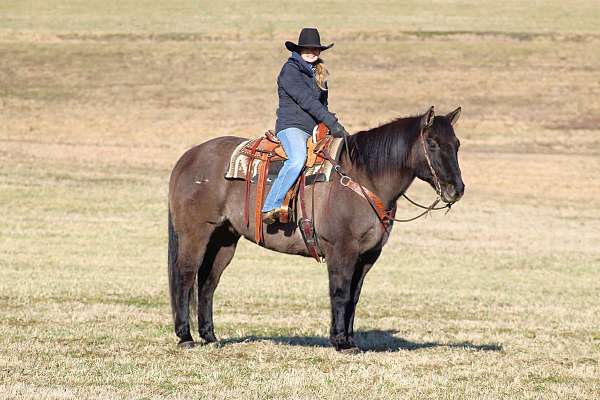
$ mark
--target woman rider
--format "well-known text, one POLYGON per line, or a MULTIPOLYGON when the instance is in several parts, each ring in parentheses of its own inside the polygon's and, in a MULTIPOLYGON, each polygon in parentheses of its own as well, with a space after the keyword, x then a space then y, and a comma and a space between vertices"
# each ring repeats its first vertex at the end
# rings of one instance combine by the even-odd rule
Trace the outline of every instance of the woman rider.
POLYGON ((289 41, 285 43, 286 48, 293 53, 283 66, 277 80, 278 86, 279 106, 277 113, 276 132, 288 158, 284 163, 268 194, 262 209, 264 224, 272 224, 278 219, 281 206, 286 194, 295 182, 304 166, 307 158, 306 143, 315 125, 322 122, 328 127, 332 135, 336 137, 342 137, 348 134, 342 125, 338 122, 336 117, 328 109, 328 95, 326 79, 328 74, 323 62, 319 57, 321 52, 330 48, 334 45, 321 46, 319 31, 315 28, 303 28, 299 35, 298 44, 289 41))

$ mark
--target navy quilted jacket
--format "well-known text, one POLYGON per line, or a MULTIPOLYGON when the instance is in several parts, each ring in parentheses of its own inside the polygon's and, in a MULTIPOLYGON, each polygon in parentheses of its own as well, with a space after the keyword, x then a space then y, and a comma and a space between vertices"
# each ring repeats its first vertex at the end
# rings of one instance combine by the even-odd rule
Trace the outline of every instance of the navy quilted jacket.
POLYGON ((328 111, 328 92, 320 89, 315 82, 312 65, 302 59, 298 53, 294 52, 283 66, 277 80, 278 84, 279 106, 277 113, 276 132, 292 127, 300 128, 307 133, 311 134, 315 125, 323 121, 331 131, 337 121, 336 117, 328 111))

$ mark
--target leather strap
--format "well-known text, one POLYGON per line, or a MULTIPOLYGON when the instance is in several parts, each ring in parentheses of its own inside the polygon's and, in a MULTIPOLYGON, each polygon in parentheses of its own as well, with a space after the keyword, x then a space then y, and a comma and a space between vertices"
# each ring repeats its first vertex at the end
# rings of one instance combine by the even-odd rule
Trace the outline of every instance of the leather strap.
POLYGON ((279 139, 276 135, 274 131, 268 130, 265 133, 265 137, 272 142, 279 144, 281 143, 279 139))
MULTIPOLYGON (((305 201, 305 177, 303 172, 300 177, 299 199, 301 207, 302 216, 299 220, 299 226, 301 233, 310 255, 318 262, 321 263, 321 258, 319 252, 314 230, 313 222, 307 215, 305 201)), ((314 203, 313 208, 314 210, 314 203)))
POLYGON ((300 182, 299 183, 299 199, 301 207, 302 217, 307 217, 305 201, 304 195, 305 193, 305 180, 304 171, 302 171, 299 178, 300 182))
POLYGON ((305 163, 306 167, 311 167, 315 164, 317 157, 317 153, 314 151, 315 145, 312 140, 308 140, 307 143, 307 158, 305 163))
POLYGON ((258 138, 253 144, 250 149, 251 155, 248 159, 246 175, 245 199, 244 212, 244 222, 247 228, 249 225, 249 199, 251 183, 252 173, 252 167, 254 160, 256 151, 260 144, 263 138, 258 138))
POLYGON ((365 187, 348 178, 349 183, 345 184, 343 176, 340 181, 344 187, 345 186, 349 188, 367 200, 377 215, 380 221, 385 225, 387 225, 388 213, 385 208, 382 202, 378 196, 365 187))
POLYGON ((289 222, 290 218, 290 210, 295 210, 297 201, 296 196, 299 190, 300 180, 300 176, 296 181, 292 187, 287 193, 281 206, 279 213, 279 221, 284 224, 289 222))
POLYGON ((392 220, 390 217, 391 214, 395 214, 395 205, 391 210, 386 210, 381 200, 377 195, 358 183, 354 181, 347 175, 342 172, 340 165, 335 162, 325 147, 321 152, 324 158, 330 162, 334 166, 334 170, 341 176, 340 183, 344 186, 349 188, 362 197, 366 199, 371 207, 375 212, 382 225, 383 230, 387 232, 392 220))
POLYGON ((264 244, 264 239, 262 225, 263 225, 262 216, 262 208, 266 183, 270 161, 268 157, 265 157, 261 162, 259 169, 259 174, 257 183, 256 194, 255 221, 255 237, 256 243, 260 244, 264 244))

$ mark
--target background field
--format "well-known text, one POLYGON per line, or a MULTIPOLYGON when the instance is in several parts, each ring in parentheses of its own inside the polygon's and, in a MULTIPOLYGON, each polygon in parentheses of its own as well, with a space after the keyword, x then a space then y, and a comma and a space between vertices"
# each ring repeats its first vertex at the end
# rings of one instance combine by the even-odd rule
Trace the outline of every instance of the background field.
MULTIPOLYGON (((0 9, 0 398, 380 398, 523 398, 600 399, 600 177, 600 7, 598 1, 402 1, 323 1, 309 5, 293 2, 90 1, 3 1, 0 9), (442 113, 461 105, 464 111, 456 130, 463 144, 460 157, 467 194, 450 214, 397 226, 378 264, 367 277, 357 316, 358 339, 365 352, 356 356, 339 355, 327 344, 329 309, 325 268, 310 260, 279 255, 243 241, 216 294, 215 323, 221 346, 203 346, 188 352, 177 350, 171 325, 166 276, 166 196, 169 171, 184 149, 212 137, 229 134, 251 137, 274 125, 276 75, 287 55, 282 42, 296 39, 300 26, 318 25, 324 42, 337 44, 323 55, 332 73, 330 103, 350 132, 423 111, 433 104, 442 113)), ((424 202, 432 200, 431 190, 417 183, 411 192, 424 202)), ((401 202, 401 216, 413 216, 415 211, 401 202)))

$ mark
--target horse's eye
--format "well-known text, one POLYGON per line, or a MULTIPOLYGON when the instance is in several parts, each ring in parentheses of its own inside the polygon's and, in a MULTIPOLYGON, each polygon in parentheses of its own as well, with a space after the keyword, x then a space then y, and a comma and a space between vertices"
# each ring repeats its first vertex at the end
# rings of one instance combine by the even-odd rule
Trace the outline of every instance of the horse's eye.
POLYGON ((439 146, 437 142, 434 140, 430 138, 427 138, 427 143, 430 150, 435 151, 439 150, 439 146))

